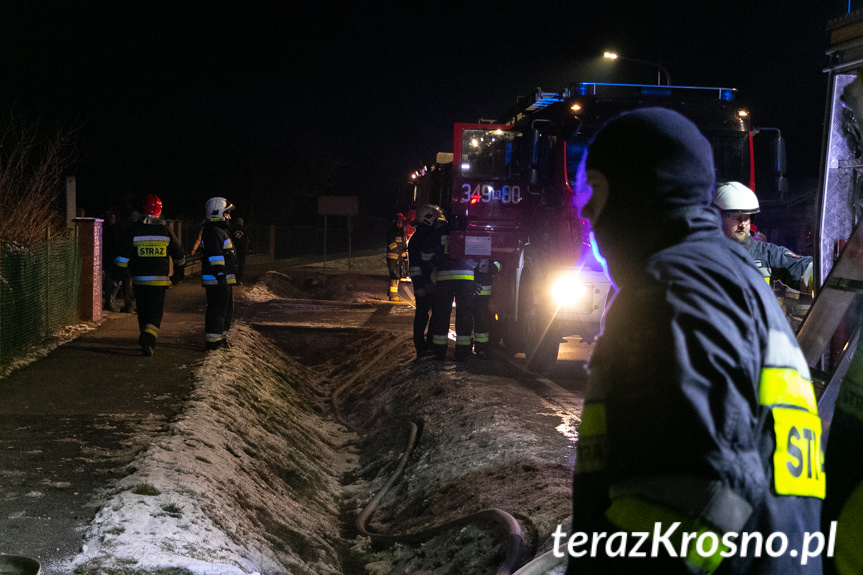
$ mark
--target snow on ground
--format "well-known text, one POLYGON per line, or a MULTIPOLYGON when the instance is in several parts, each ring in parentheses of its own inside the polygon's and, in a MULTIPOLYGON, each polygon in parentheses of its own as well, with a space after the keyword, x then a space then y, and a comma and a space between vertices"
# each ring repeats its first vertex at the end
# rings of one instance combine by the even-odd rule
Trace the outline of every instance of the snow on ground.
POLYGON ((265 338, 247 326, 239 325, 232 332, 232 348, 208 355, 197 375, 197 386, 180 420, 173 424, 170 433, 156 440, 133 466, 136 470, 118 483, 115 494, 103 506, 86 534, 86 550, 73 561, 76 566, 87 562, 88 567, 131 566, 141 569, 180 567, 199 574, 270 573, 338 573, 336 542, 340 539, 337 525, 338 503, 332 496, 338 491, 338 478, 357 457, 345 444, 350 437, 332 422, 320 416, 322 399, 317 392, 318 378, 302 365, 285 356, 265 338))
MULTIPOLYGON (((204 575, 265 574, 483 574, 496 569, 506 552, 501 533, 488 524, 470 523, 431 537, 421 544, 388 544, 358 534, 350 524, 391 475, 404 451, 409 421, 419 425, 420 435, 404 474, 372 513, 367 526, 373 533, 416 533, 487 508, 502 508, 516 517, 524 530, 527 558, 539 553, 557 524, 568 518, 575 432, 582 404, 549 400, 494 374, 490 363, 477 360, 462 365, 414 360, 408 334, 357 332, 350 338, 334 344, 332 333, 320 340, 329 352, 313 360, 292 355, 292 342, 302 337, 307 351, 309 334, 299 336, 273 322, 260 326, 240 322, 231 330, 232 347, 207 355, 196 376, 196 387, 180 418, 131 465, 130 474, 118 482, 85 534, 86 546, 67 568, 81 575, 109 572, 150 573, 160 570, 204 575)), ((320 287, 314 275, 272 272, 243 294, 258 310, 285 297, 307 297, 320 287)), ((356 301, 379 299, 378 284, 359 274, 325 278, 328 297, 356 301)), ((376 256, 367 265, 383 267, 376 256)))

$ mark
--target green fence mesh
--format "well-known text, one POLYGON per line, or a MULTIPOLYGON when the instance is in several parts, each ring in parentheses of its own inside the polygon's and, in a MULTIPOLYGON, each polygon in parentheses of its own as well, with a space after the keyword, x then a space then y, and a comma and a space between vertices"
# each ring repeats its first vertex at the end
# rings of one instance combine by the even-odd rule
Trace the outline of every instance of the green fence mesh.
POLYGON ((36 344, 65 327, 78 322, 77 302, 80 273, 80 266, 76 237, 52 238, 40 246, 26 248, 0 241, 0 366, 4 365, 12 358, 24 352, 28 347, 36 344))

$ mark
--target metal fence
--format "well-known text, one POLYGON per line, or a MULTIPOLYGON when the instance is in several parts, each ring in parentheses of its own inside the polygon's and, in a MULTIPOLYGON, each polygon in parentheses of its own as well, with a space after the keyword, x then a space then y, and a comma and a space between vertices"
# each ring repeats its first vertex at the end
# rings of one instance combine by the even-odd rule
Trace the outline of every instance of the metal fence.
MULTIPOLYGON (((252 222, 246 222, 245 229, 251 240, 252 253, 269 255, 277 259, 301 256, 347 253, 349 249, 358 251, 386 246, 386 231, 392 223, 381 219, 360 216, 353 218, 349 229, 345 217, 330 217, 325 228, 323 219, 315 226, 258 225, 252 222)), ((176 222, 180 229, 175 228, 188 257, 195 242, 201 225, 200 221, 190 220, 183 220, 176 222)))
POLYGON ((73 234, 68 237, 49 238, 43 245, 32 247, 23 247, 0 241, 0 366, 4 366, 10 359, 23 353, 29 347, 36 344, 65 327, 78 322, 78 292, 81 268, 79 259, 77 237, 73 234))

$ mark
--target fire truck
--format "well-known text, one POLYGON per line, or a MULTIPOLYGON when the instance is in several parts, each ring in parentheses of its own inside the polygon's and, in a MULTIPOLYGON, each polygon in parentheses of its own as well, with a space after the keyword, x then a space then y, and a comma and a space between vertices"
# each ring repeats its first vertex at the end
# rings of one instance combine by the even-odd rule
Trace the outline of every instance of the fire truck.
MULTIPOLYGON (((493 318, 491 340, 513 353, 524 352, 530 366, 541 371, 554 363, 563 337, 576 337, 592 343, 599 332, 605 307, 614 289, 604 270, 604 263, 592 244, 589 224, 579 216, 590 195, 579 182, 580 167, 590 139, 604 123, 621 112, 647 106, 660 106, 677 110, 695 122, 713 145, 718 181, 736 180, 755 188, 754 130, 747 111, 736 102, 736 89, 599 83, 578 83, 559 93, 537 90, 496 120, 455 124, 452 160, 444 152, 412 189, 415 204, 439 203, 451 219, 450 252, 456 257, 499 261, 500 270, 493 280, 490 308, 493 318)), ((775 176, 781 181, 784 142, 777 137, 775 176)))

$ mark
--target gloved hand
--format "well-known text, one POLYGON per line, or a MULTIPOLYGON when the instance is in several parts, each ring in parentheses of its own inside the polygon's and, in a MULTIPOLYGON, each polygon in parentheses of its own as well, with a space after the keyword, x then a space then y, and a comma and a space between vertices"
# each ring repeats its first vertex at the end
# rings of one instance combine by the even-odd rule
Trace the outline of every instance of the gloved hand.
POLYGON ((227 288, 228 285, 226 275, 224 274, 220 274, 216 276, 216 277, 218 285, 223 288, 227 288))
POLYGON ((480 295, 482 291, 482 285, 478 282, 474 282, 474 295, 480 295))
POLYGON ((174 274, 170 278, 172 285, 176 285, 180 283, 184 279, 185 275, 184 268, 176 268, 174 274))

